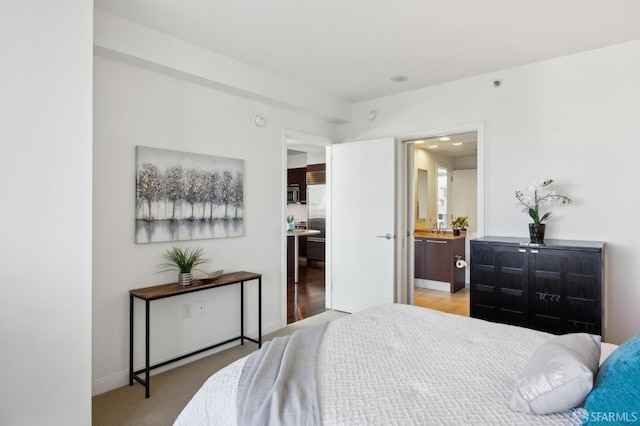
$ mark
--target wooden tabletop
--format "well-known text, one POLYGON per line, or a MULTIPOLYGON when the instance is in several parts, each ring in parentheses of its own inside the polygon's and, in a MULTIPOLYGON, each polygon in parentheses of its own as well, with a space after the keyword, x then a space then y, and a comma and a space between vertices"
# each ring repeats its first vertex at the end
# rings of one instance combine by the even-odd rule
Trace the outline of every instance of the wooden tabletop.
POLYGON ((130 290, 130 294, 143 300, 153 300, 177 295, 236 283, 260 278, 263 274, 243 271, 227 273, 212 280, 206 279, 195 279, 192 285, 186 286, 179 285, 177 282, 130 290))

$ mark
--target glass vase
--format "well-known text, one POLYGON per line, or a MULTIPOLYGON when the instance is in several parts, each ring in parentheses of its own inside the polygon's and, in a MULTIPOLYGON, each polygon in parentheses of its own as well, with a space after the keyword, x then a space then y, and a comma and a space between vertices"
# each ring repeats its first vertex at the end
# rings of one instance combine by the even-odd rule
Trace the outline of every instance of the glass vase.
POLYGON ((529 226, 530 239, 530 243, 539 244, 544 244, 544 237, 546 224, 540 224, 530 223, 529 226))

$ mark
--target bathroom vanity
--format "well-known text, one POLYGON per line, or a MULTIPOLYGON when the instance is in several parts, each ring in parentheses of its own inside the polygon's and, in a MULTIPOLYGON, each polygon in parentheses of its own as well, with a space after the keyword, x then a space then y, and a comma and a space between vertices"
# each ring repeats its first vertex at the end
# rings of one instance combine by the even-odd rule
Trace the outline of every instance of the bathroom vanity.
POLYGON ((455 235, 450 231, 446 231, 438 233, 416 230, 414 236, 414 263, 416 286, 421 287, 424 281, 425 287, 430 288, 429 283, 435 282, 448 284, 449 293, 455 293, 465 287, 465 268, 456 268, 456 260, 465 258, 465 234, 455 235))

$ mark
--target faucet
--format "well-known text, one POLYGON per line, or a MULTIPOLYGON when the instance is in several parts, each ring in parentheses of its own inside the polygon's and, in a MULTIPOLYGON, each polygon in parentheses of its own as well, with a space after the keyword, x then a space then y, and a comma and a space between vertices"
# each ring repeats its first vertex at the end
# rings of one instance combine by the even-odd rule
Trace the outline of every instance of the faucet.
POLYGON ((441 230, 444 235, 446 229, 444 224, 443 222, 439 222, 438 225, 438 229, 437 227, 438 234, 441 230))

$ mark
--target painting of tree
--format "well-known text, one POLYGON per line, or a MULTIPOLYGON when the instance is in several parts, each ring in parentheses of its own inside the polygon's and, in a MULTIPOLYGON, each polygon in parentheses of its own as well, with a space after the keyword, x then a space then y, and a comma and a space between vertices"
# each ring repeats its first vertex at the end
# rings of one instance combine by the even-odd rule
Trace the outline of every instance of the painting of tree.
POLYGON ((243 187, 244 160, 189 153, 138 146, 136 150, 136 213, 135 242, 140 243, 234 237, 243 235, 244 226, 243 222, 244 210, 243 187))

